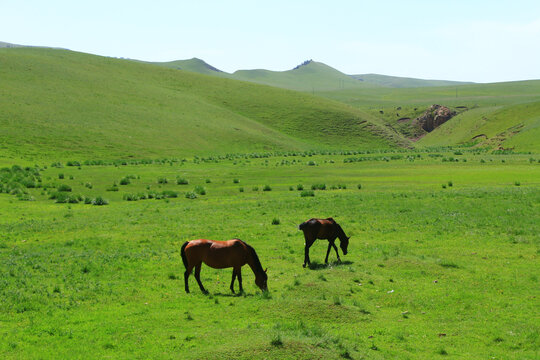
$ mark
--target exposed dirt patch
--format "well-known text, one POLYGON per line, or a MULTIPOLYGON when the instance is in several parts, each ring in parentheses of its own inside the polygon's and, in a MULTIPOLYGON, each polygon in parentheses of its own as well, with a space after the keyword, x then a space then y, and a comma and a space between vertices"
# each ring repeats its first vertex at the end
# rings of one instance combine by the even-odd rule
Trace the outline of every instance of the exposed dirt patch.
POLYGON ((434 104, 427 109, 424 114, 414 120, 425 132, 430 132, 452 118, 452 117, 456 115, 456 112, 444 106, 434 104))

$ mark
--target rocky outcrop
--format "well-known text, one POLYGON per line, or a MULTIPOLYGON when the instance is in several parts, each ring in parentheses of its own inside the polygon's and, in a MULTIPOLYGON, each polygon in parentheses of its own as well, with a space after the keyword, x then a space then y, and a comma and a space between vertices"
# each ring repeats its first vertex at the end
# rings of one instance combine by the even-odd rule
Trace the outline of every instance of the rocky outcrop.
POLYGON ((430 132, 450 119, 457 114, 456 112, 444 106, 434 104, 428 108, 422 116, 418 117, 415 121, 421 128, 427 132, 430 132))

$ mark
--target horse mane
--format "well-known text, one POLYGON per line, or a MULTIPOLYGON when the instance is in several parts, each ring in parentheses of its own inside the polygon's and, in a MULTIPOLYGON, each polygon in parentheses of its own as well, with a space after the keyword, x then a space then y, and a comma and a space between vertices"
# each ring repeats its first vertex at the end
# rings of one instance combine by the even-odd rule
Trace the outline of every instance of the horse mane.
POLYGON ((242 242, 245 245, 253 259, 254 265, 254 267, 257 272, 264 273, 264 270, 256 252, 255 249, 244 241, 240 239, 236 239, 242 242))
POLYGON ((342 228, 338 223, 334 223, 336 227, 336 231, 337 235, 340 240, 340 241, 344 241, 344 240, 348 239, 342 228))

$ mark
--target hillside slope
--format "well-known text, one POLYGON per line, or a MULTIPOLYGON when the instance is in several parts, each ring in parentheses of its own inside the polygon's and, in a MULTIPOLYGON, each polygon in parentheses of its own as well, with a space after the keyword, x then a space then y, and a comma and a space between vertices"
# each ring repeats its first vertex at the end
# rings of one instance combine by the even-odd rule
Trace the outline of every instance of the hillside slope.
POLYGON ((91 159, 197 155, 252 151, 312 149, 377 148, 408 144, 405 140, 379 123, 375 117, 341 103, 301 93, 248 83, 161 68, 137 62, 102 57, 62 50, 35 48, 0 49, 0 128, 0 157, 7 159, 91 159))
POLYGON ((375 74, 362 74, 360 75, 352 75, 350 76, 356 79, 361 80, 367 83, 378 85, 386 87, 399 88, 431 87, 440 86, 455 86, 460 85, 471 84, 471 82, 465 82, 441 80, 429 80, 413 78, 392 76, 383 75, 375 74))
POLYGON ((408 135, 407 124, 412 124, 414 119, 423 113, 430 105, 437 104, 447 106, 459 113, 442 126, 427 134, 417 142, 415 146, 432 146, 465 145, 495 149, 513 149, 517 151, 527 151, 540 152, 540 128, 538 103, 540 98, 540 80, 523 81, 487 84, 476 84, 456 86, 411 88, 374 88, 369 91, 348 90, 322 93, 320 95, 349 104, 371 114, 403 134, 408 135))

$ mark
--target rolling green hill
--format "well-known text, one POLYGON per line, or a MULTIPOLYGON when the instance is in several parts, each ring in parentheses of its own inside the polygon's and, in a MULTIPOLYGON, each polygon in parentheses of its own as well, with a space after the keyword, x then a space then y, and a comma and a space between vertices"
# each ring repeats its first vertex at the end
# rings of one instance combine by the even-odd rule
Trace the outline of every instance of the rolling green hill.
POLYGON ((200 59, 196 58, 185 60, 180 60, 168 62, 157 62, 151 63, 159 66, 188 71, 204 74, 211 75, 217 75, 228 76, 228 74, 208 64, 204 61, 200 59))
POLYGON ((241 70, 231 74, 234 79, 249 81, 289 89, 307 92, 311 92, 330 91, 344 89, 363 89, 372 87, 373 85, 368 84, 344 74, 329 66, 319 62, 307 61, 294 69, 281 72, 265 70, 241 70))
POLYGON ((464 82, 441 80, 428 80, 404 77, 389 76, 385 75, 373 74, 363 74, 361 75, 352 75, 350 76, 356 79, 361 80, 367 83, 374 84, 386 87, 399 88, 431 87, 436 86, 453 86, 460 85, 469 84, 472 82, 464 82))
POLYGON ((0 49, 0 128, 0 158, 33 160, 44 159, 98 159, 179 156, 274 150, 336 149, 353 148, 377 148, 408 144, 406 140, 380 123, 376 117, 344 104, 306 94, 249 83, 162 68, 133 61, 115 59, 62 50, 39 48, 18 48, 14 49, 0 49))

